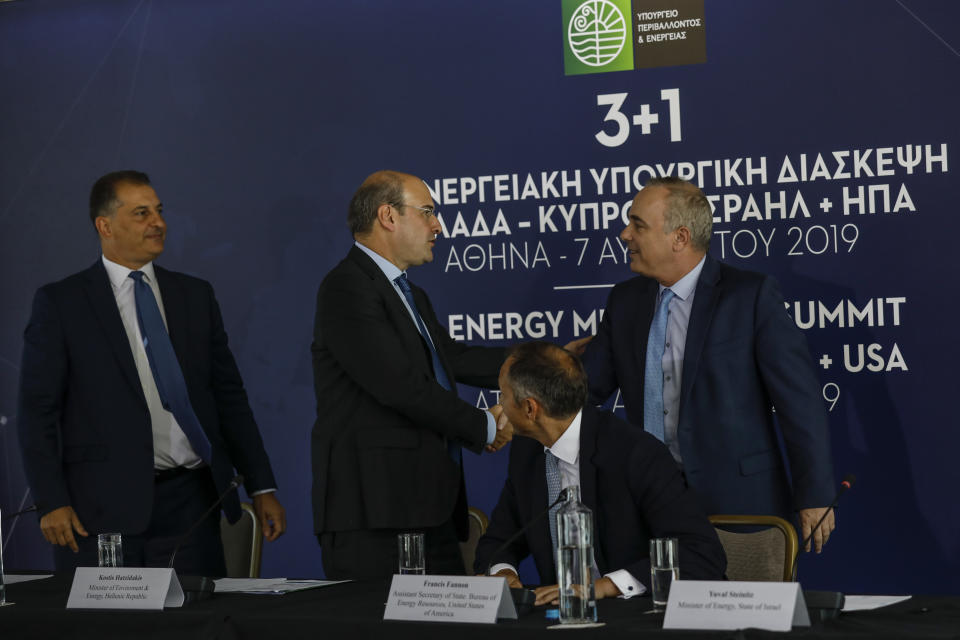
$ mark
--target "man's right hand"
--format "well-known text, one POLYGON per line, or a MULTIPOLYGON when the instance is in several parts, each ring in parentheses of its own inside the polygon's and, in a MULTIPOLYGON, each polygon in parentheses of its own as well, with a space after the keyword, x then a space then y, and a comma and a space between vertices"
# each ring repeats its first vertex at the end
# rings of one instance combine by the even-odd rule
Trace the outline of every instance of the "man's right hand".
POLYGON ((46 540, 52 544, 69 547, 76 554, 79 550, 73 531, 86 538, 88 534, 71 506, 64 506, 56 509, 41 517, 40 522, 41 530, 46 540))
POLYGON ((491 452, 495 452, 512 440, 514 433, 513 425, 509 421, 501 405, 491 406, 488 410, 493 416, 496 421, 497 429, 494 442, 486 446, 486 451, 491 452))
POLYGON ((519 578, 518 574, 507 568, 503 568, 493 575, 499 577, 505 577, 508 587, 513 588, 523 588, 523 585, 519 578))

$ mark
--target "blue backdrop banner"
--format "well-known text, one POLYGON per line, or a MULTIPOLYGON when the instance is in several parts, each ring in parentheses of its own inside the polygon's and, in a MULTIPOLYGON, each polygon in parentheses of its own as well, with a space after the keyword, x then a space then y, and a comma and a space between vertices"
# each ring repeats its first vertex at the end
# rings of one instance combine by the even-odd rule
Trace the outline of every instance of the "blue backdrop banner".
MULTIPOLYGON (((499 345, 537 338, 562 343, 594 332, 612 285, 632 276, 619 234, 632 196, 652 176, 675 174, 700 184, 715 208, 711 255, 734 266, 772 273, 780 280, 789 312, 808 339, 829 414, 835 471, 859 476, 837 515, 837 529, 822 555, 802 558, 803 586, 859 593, 960 593, 960 513, 950 493, 960 485, 960 433, 954 412, 958 267, 946 245, 959 229, 951 187, 960 137, 960 4, 944 0, 701 0, 405 1, 22 0, 0 4, 0 281, 0 506, 6 514, 32 504, 17 445, 17 389, 22 338, 35 288, 88 267, 100 248, 85 209, 90 186, 100 174, 130 167, 149 173, 164 204, 169 230, 161 265, 212 281, 289 516, 289 534, 265 548, 263 575, 322 575, 319 548, 311 528, 309 434, 315 416, 310 351, 316 287, 351 245, 344 218, 349 197, 367 174, 388 167, 422 176, 436 200, 443 227, 432 261, 410 275, 430 293, 439 316, 455 339, 499 345)), ((3 525, 7 569, 48 567, 53 559, 33 514, 3 525)), ((470 501, 489 513, 505 480, 506 454, 464 455, 470 501)), ((460 387, 460 396, 482 407, 497 403, 495 392, 460 387)))

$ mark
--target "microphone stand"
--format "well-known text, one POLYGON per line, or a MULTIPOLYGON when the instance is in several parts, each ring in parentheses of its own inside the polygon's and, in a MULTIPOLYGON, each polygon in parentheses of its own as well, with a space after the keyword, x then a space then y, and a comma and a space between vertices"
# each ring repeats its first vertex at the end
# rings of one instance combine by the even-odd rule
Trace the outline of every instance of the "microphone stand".
MULTIPOLYGON (((566 501, 568 497, 567 488, 562 488, 556 499, 540 513, 535 516, 503 543, 491 554, 486 573, 490 576, 490 571, 494 563, 493 559, 501 552, 528 530, 530 526, 536 522, 556 506, 562 502, 566 501)), ((526 613, 533 607, 536 597, 532 590, 525 588, 510 588, 511 596, 519 613, 526 613)))
POLYGON ((7 603, 5 596, 5 581, 3 557, 3 548, 5 544, 2 531, 2 522, 12 520, 10 536, 20 516, 27 513, 38 511, 38 507, 34 504, 27 508, 13 513, 4 515, 0 512, 0 607, 14 603, 7 603))
MULTIPOLYGON (((215 590, 215 584, 212 578, 205 576, 196 576, 184 575, 178 577, 184 593, 185 604, 208 599, 212 596, 215 590)), ((173 569, 176 554, 189 537, 196 529, 222 502, 230 492, 234 491, 243 483, 244 479, 242 475, 237 475, 231 481, 227 488, 218 498, 184 534, 178 540, 171 554, 167 567, 173 569)))
POLYGON ((7 604, 5 596, 5 581, 3 559, 3 553, 2 516, 0 516, 0 607, 1 607, 7 604))
MULTIPOLYGON (((804 599, 812 621, 823 621, 837 617, 845 602, 845 597, 843 592, 814 590, 804 590, 804 599)), ((798 569, 798 562, 801 550, 806 546, 829 514, 834 511, 841 497, 856 482, 856 477, 852 474, 846 474, 834 499, 811 531, 799 545, 794 558, 793 578, 796 582, 798 569)))
POLYGON ((2 518, 4 520, 13 519, 17 518, 22 515, 29 513, 38 511, 38 507, 36 505, 32 505, 25 509, 9 514, 3 515, 2 518))

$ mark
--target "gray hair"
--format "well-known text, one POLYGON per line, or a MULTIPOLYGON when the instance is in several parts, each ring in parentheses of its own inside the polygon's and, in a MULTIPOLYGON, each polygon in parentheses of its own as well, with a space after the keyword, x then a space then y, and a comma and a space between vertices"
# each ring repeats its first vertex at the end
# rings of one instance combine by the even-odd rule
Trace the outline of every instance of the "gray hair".
POLYGON ((550 342, 537 341, 519 345, 512 349, 507 356, 514 359, 507 371, 505 379, 517 401, 527 398, 533 398, 541 405, 548 416, 554 418, 564 418, 575 414, 586 404, 588 396, 587 376, 579 357, 550 342))
POLYGON ((704 251, 708 250, 712 232, 712 211, 708 200, 700 188, 688 181, 672 176, 650 179, 645 186, 659 186, 668 190, 667 207, 664 216, 664 232, 669 233, 683 226, 689 228, 691 235, 691 243, 694 248, 704 251))

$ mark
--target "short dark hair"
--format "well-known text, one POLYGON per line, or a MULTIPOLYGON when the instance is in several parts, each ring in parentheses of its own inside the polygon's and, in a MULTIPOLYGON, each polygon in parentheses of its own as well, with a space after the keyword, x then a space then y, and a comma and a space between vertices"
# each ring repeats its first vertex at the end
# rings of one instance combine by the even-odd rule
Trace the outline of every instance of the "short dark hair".
POLYGON ((580 360, 576 355, 554 344, 542 340, 519 345, 510 350, 508 357, 513 360, 506 373, 505 379, 517 401, 531 396, 542 406, 549 417, 560 418, 571 416, 583 408, 587 401, 588 393, 587 376, 580 360))
POLYGON ((351 234, 355 235, 369 232, 372 228, 377 215, 377 209, 383 204, 390 204, 398 207, 403 203, 404 189, 403 181, 405 174, 394 171, 385 170, 377 172, 366 178, 353 196, 349 205, 347 221, 351 234))
POLYGON ((100 216, 110 216, 114 214, 116 209, 116 185, 123 183, 128 183, 136 185, 151 185, 149 178, 144 172, 132 170, 125 170, 109 173, 99 178, 94 184, 91 190, 89 204, 91 222, 96 226, 96 218, 100 216))

